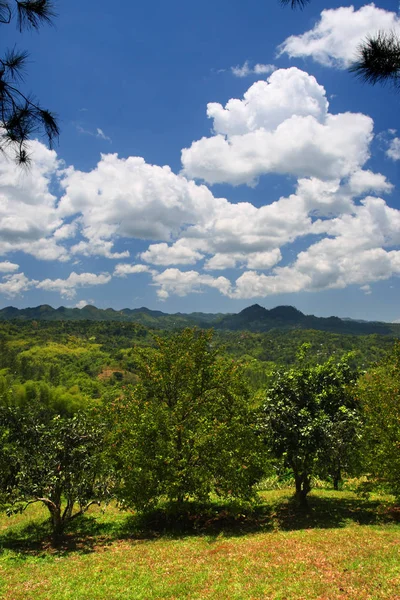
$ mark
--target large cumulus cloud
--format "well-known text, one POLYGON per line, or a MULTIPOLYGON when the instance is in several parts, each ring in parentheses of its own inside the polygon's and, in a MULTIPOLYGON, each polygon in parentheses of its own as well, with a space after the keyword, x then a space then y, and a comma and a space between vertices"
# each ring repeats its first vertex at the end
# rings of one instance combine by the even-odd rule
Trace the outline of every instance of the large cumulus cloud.
POLYGON ((211 184, 222 183, 254 185, 260 175, 271 173, 289 174, 298 177, 316 177, 324 180, 349 176, 354 171, 361 168, 369 157, 369 145, 372 138, 373 120, 366 115, 350 113, 330 114, 324 88, 312 76, 294 67, 276 71, 265 81, 259 81, 251 86, 242 99, 230 99, 224 107, 220 104, 210 103, 207 108, 207 114, 213 121, 214 135, 193 142, 191 146, 182 150, 183 173, 189 177, 201 179, 211 184))

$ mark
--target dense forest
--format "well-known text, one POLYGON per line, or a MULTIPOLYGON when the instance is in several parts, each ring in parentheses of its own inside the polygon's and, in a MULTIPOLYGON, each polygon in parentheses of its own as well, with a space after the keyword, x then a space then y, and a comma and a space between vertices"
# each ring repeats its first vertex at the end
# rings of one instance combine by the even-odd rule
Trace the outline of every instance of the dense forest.
MULTIPOLYGON (((69 320, 65 321, 31 320, 13 320, 0 323, 0 367, 2 375, 2 386, 11 384, 22 395, 25 389, 59 389, 55 394, 74 396, 84 403, 92 399, 101 397, 104 392, 135 380, 135 365, 133 356, 137 347, 154 346, 156 337, 166 337, 173 329, 169 323, 164 327, 147 327, 139 323, 112 321, 69 320)), ((244 330, 214 330, 213 342, 224 353, 240 361, 246 375, 247 382, 254 391, 263 386, 277 366, 288 366, 296 364, 298 349, 305 342, 309 343, 308 360, 313 363, 320 363, 332 356, 340 357, 352 351, 351 362, 361 370, 383 359, 393 346, 396 337, 377 333, 362 335, 333 333, 306 329, 288 329, 276 327, 267 332, 261 333, 244 330)))

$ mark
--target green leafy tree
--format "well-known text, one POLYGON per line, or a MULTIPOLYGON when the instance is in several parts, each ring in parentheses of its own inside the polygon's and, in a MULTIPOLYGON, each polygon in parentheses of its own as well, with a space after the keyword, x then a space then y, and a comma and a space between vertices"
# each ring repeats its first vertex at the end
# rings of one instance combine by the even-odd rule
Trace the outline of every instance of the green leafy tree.
POLYGON ((7 504, 9 514, 23 511, 32 503, 41 503, 49 510, 53 532, 56 537, 62 533, 67 523, 86 512, 91 505, 109 497, 111 479, 108 474, 104 457, 106 427, 99 419, 84 413, 79 413, 69 418, 63 418, 58 415, 44 419, 33 412, 13 407, 0 407, 0 434, 2 441, 0 456, 2 501, 7 504))
MULTIPOLYGON (((30 138, 41 131, 46 135, 50 148, 59 134, 58 124, 54 116, 49 110, 45 109, 31 96, 27 95, 21 91, 20 86, 29 55, 24 51, 18 51, 14 48, 6 50, 0 60, 0 150, 4 151, 7 147, 11 147, 14 152, 18 163, 23 164, 29 162, 29 154, 27 150, 27 143, 30 138)), ((9 24, 15 19, 20 32, 25 29, 39 30, 40 25, 50 23, 54 15, 53 3, 49 0, 0 0, 0 24, 4 25, 9 24)))
POLYGON ((272 384, 267 393, 267 398, 261 410, 260 419, 260 430, 264 434, 267 445, 276 459, 283 460, 284 466, 293 470, 296 489, 296 496, 301 506, 307 507, 307 496, 311 488, 312 475, 327 474, 333 476, 336 487, 341 477, 342 468, 351 466, 350 457, 358 442, 360 418, 352 391, 355 380, 355 375, 345 358, 338 363, 331 359, 321 365, 305 365, 303 356, 299 367, 277 372, 272 384))
POLYGON ((206 500, 212 492, 224 497, 251 498, 253 485, 262 474, 260 453, 249 403, 249 394, 237 363, 224 358, 212 345, 212 332, 187 329, 166 339, 156 338, 157 348, 138 350, 136 354, 136 371, 139 376, 139 384, 109 406, 115 423, 114 447, 122 479, 120 498, 129 504, 142 509, 156 503, 160 498, 180 502, 191 499, 206 500))
POLYGON ((400 343, 397 343, 390 357, 375 367, 370 369, 358 382, 358 393, 366 421, 366 447, 365 460, 368 471, 391 491, 400 500, 400 343))

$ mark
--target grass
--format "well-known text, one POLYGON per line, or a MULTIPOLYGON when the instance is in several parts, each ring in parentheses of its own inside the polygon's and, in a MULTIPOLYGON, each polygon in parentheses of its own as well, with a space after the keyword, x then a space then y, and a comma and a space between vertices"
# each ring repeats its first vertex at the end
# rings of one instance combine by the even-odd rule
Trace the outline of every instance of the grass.
POLYGON ((201 518, 196 510, 178 518, 173 512, 156 511, 144 518, 121 512, 110 506, 105 513, 94 507, 89 517, 76 522, 57 549, 52 549, 44 511, 34 506, 27 514, 0 518, 0 597, 9 600, 51 599, 86 600, 148 600, 161 598, 178 599, 259 599, 290 600, 312 599, 329 600, 400 599, 400 515, 388 498, 382 497, 362 500, 350 492, 336 492, 319 489, 312 493, 310 499, 312 512, 300 513, 290 499, 291 489, 260 492, 261 503, 251 512, 215 505, 201 518))

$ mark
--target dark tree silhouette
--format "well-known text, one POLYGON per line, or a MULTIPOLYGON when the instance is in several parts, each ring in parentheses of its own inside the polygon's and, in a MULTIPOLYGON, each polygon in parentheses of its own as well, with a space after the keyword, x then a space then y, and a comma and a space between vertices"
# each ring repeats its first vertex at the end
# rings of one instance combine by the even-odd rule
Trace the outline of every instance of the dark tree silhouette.
MULTIPOLYGON (((373 85, 377 83, 386 84, 388 83, 399 89, 400 85, 400 37, 394 32, 388 32, 380 31, 373 36, 369 36, 361 42, 357 50, 357 54, 354 61, 349 70, 365 82, 373 85)), ((303 9, 310 0, 280 0, 281 5, 285 6, 290 5, 292 9, 303 9)))
POLYGON ((364 81, 373 84, 379 83, 384 84, 388 83, 398 87, 400 83, 400 38, 393 32, 379 32, 374 36, 368 37, 360 45, 358 49, 358 54, 356 62, 350 67, 350 71, 354 73, 364 81))
POLYGON ((310 0, 281 0, 281 4, 284 6, 290 5, 292 9, 298 8, 302 9, 305 5, 309 3, 310 0))
MULTIPOLYGON (((42 107, 33 96, 24 94, 18 87, 23 78, 28 55, 26 51, 18 51, 14 48, 5 51, 0 60, 0 151, 4 152, 8 148, 15 152, 15 158, 19 164, 25 164, 29 162, 29 154, 27 148, 27 142, 34 134, 43 133, 51 148, 59 133, 59 128, 54 114, 42 107)), ((0 24, 10 24, 14 19, 20 32, 26 29, 38 29, 43 24, 50 24, 55 15, 53 4, 50 0, 32 0, 20 1, 0 0, 0 24)))

